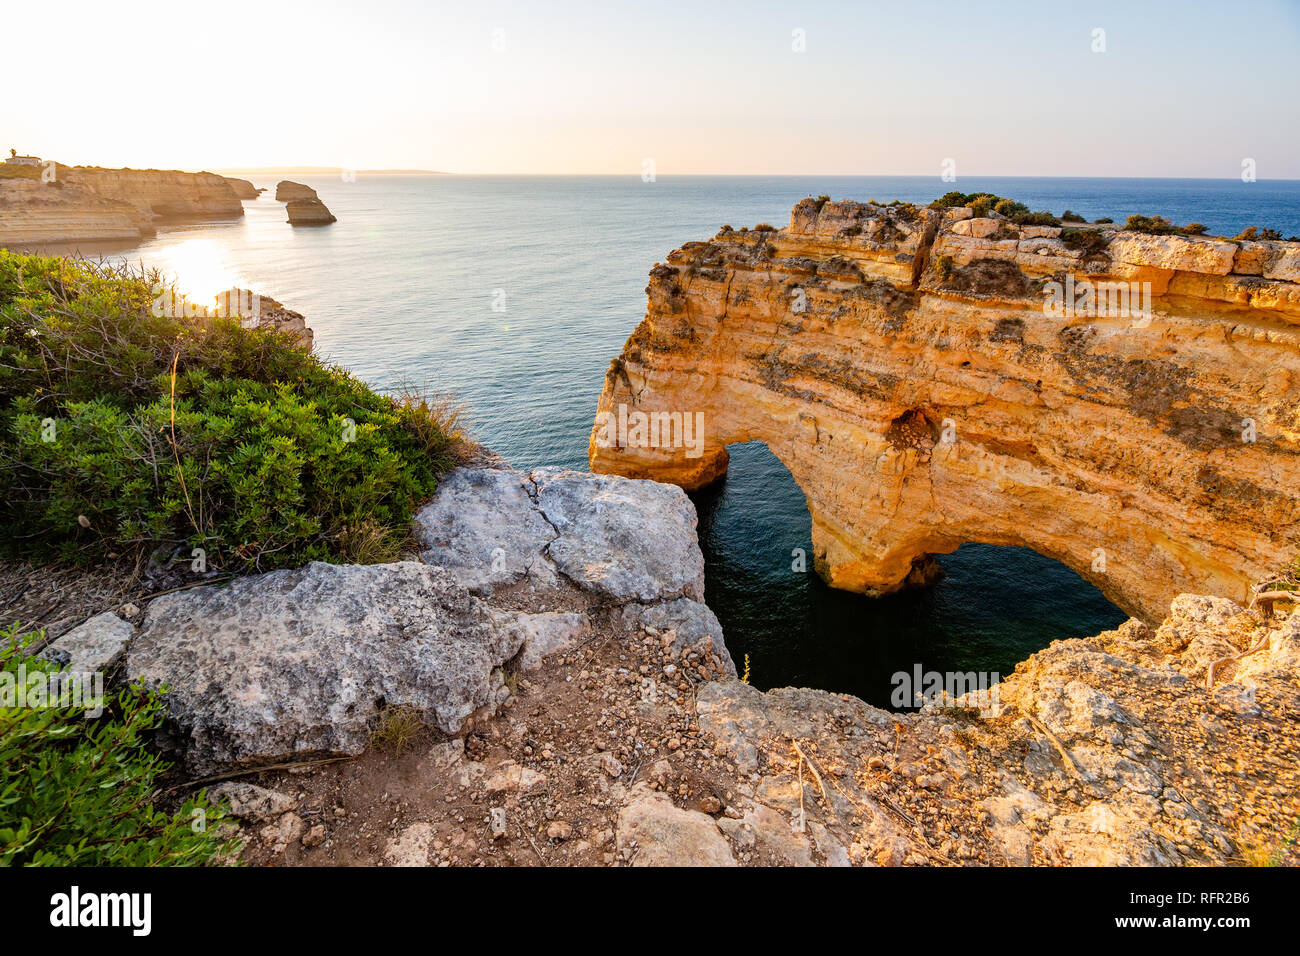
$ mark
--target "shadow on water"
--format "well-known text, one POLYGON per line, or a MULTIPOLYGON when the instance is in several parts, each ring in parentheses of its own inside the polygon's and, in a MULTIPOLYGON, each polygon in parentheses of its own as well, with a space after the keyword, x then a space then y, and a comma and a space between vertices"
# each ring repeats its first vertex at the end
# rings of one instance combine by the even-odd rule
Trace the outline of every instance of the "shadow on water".
POLYGON ((1088 636, 1120 624, 1126 617, 1094 587, 1062 564, 1025 548, 968 544, 938 559, 946 574, 933 586, 873 599, 827 587, 812 569, 811 524, 804 497, 787 469, 760 441, 732 446, 729 475, 719 484, 693 495, 700 519, 699 536, 706 563, 706 599, 722 623, 725 640, 739 669, 749 653, 752 684, 760 688, 803 686, 853 694, 876 706, 891 708, 892 675, 920 664, 925 671, 985 671, 1007 676, 1019 662, 1056 639, 1088 636), (807 571, 793 571, 795 549, 804 549, 807 571))

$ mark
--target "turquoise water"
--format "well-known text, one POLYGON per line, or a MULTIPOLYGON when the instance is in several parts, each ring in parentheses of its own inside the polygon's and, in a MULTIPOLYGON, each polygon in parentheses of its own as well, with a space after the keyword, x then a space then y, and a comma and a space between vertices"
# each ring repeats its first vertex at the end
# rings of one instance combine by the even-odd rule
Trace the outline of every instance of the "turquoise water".
MULTIPOLYGON (((293 228, 284 222, 284 206, 268 198, 246 203, 245 220, 168 230, 129 253, 129 258, 169 269, 192 294, 213 294, 235 283, 273 296, 309 317, 320 353, 382 388, 406 381, 454 392, 470 406, 473 435, 520 467, 550 463, 585 469, 588 436, 606 367, 643 316, 648 270, 683 242, 712 236, 720 225, 785 224, 794 203, 807 195, 928 201, 952 188, 995 192, 1059 214, 1067 207, 1089 218, 1157 213, 1178 222, 1198 221, 1228 236, 1253 223, 1300 235, 1300 182, 1271 181, 964 178, 948 185, 933 177, 665 177, 652 184, 624 177, 360 177, 352 184, 337 178, 305 178, 340 220, 325 228, 293 228)), ((969 545, 940 560, 948 574, 931 589, 876 601, 827 589, 811 574, 790 571, 792 549, 810 547, 807 508, 788 473, 763 446, 735 447, 731 473, 723 485, 696 496, 707 563, 706 597, 722 621, 734 658, 750 654, 754 684, 764 687, 795 683, 848 692, 886 705, 894 670, 1010 670, 1014 663, 1053 639, 1094 633, 1124 618, 1092 588, 1064 567, 1025 550, 969 545)))

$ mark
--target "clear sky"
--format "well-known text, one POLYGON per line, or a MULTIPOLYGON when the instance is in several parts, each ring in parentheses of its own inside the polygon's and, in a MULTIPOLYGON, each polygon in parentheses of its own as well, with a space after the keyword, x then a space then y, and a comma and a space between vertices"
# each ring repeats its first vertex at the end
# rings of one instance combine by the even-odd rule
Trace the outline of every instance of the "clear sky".
POLYGON ((196 169, 284 165, 435 169, 461 173, 639 173, 649 158, 659 174, 938 174, 945 158, 965 175, 1238 176, 1244 158, 1254 158, 1259 178, 1300 178, 1300 0, 1124 0, 1113 2, 893 0, 889 2, 646 2, 434 3, 411 0, 323 0, 314 3, 63 0, 6 3, 0 22, 6 90, 0 101, 1 146, 73 163, 196 169), (1094 52, 1096 29, 1104 30, 1104 52, 1094 52))

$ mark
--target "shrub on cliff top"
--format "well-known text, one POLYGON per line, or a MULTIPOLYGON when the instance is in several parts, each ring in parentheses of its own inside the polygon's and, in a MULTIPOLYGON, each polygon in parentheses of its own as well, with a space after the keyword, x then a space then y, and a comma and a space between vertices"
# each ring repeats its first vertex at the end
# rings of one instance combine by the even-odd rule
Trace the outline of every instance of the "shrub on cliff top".
MULTIPOLYGON (((198 795, 169 813, 158 806, 155 785, 169 766, 148 750, 145 742, 162 726, 166 707, 158 696, 135 688, 96 699, 43 700, 39 706, 29 700, 0 702, 0 865, 112 866, 194 865, 208 863, 234 849, 225 835, 224 814, 198 795)), ((34 687, 54 687, 44 675, 55 672, 56 665, 25 652, 43 632, 25 634, 16 626, 0 630, 0 669, 7 684, 22 685, 28 695, 34 687)))
POLYGON ((969 207, 976 217, 986 217, 992 211, 1019 225, 1059 225, 1059 220, 1049 211, 1032 212, 1024 203, 985 192, 965 193, 958 191, 950 191, 931 203, 930 207, 935 209, 969 207))
POLYGON ((42 176, 42 167, 0 162, 0 179, 19 179, 40 180, 42 176))
POLYGON ((1233 238, 1237 240, 1252 241, 1274 241, 1282 239, 1281 233, 1277 230, 1254 226, 1250 226, 1233 238))
POLYGON ((1188 229, 1173 223, 1161 216, 1148 216, 1135 214, 1128 217, 1123 228, 1128 231, 1138 232, 1155 235, 1164 235, 1185 236, 1189 235, 1188 229))
POLYGON ((1085 258, 1106 254, 1109 243, 1107 239, 1100 230, 1088 228, 1064 228, 1060 237, 1062 242, 1067 248, 1085 253, 1085 258))
POLYGON ((249 570, 359 557, 348 551, 362 541, 368 554, 391 553, 406 537, 413 508, 432 493, 454 442, 437 408, 378 394, 338 368, 329 367, 276 331, 242 328, 236 320, 154 315, 151 281, 157 279, 64 259, 21 256, 0 250, 0 520, 8 532, 0 549, 15 556, 86 561, 141 548, 203 549, 208 569, 249 570), (375 536, 388 540, 389 547, 376 547, 375 536))

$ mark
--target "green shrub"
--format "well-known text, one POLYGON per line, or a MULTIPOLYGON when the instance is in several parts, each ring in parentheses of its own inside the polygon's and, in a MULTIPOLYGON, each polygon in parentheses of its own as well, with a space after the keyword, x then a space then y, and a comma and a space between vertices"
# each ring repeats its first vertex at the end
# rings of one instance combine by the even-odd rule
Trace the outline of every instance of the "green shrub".
POLYGON ((1095 220, 1095 224, 1113 224, 1113 219, 1109 217, 1102 217, 1095 220))
POLYGON ((1084 228, 1083 229, 1065 228, 1062 232, 1060 238, 1063 244, 1070 249, 1083 252, 1086 258, 1096 256, 1105 255, 1109 243, 1100 230, 1084 228))
POLYGON ((1068 209, 1062 213, 1060 218, 1062 222, 1086 222, 1085 218, 1068 209))
POLYGON ((348 542, 362 541, 373 554, 374 535, 356 531, 376 528, 391 541, 405 539, 413 509, 432 493, 451 456, 456 415, 443 404, 380 395, 338 368, 327 366, 279 332, 242 328, 235 320, 155 316, 149 278, 63 259, 20 256, 0 250, 0 521, 9 530, 0 551, 17 557, 87 561, 131 549, 185 544, 205 550, 209 569, 245 570, 297 565, 313 559, 355 559, 348 542))
POLYGON ((1125 230, 1157 235, 1186 235, 1186 231, 1181 227, 1160 216, 1131 215, 1127 218, 1124 228, 1125 230))
POLYGON ((1236 240, 1257 241, 1276 241, 1282 239, 1281 233, 1277 230, 1254 226, 1250 226, 1234 237, 1236 240))
POLYGON ((894 200, 888 206, 895 210, 895 215, 900 219, 906 222, 914 222, 919 216, 917 208, 914 204, 898 200, 894 200))
POLYGON ((935 209, 969 207, 976 217, 986 217, 993 211, 1019 225, 1059 225, 1059 220, 1049 211, 1032 212, 1024 203, 985 192, 980 192, 967 194, 952 190, 929 204, 935 209))
POLYGON ((42 167, 14 164, 0 161, 0 179, 21 179, 40 180, 42 176, 42 167))
MULTIPOLYGON (((94 717, 85 706, 9 706, 17 700, 0 702, 0 865, 113 866, 202 865, 234 851, 223 812, 199 794, 170 813, 158 808, 155 784, 169 766, 147 748, 146 741, 161 726, 166 709, 158 696, 133 688, 104 698, 104 713, 94 717)), ((54 673, 56 665, 26 654, 26 649, 42 632, 25 634, 16 626, 0 631, 0 670, 7 674, 6 682, 18 682, 21 667, 29 684, 35 674, 54 673)))
POLYGON ((967 206, 967 195, 959 191, 950 191, 934 201, 930 204, 932 208, 955 208, 967 206))
POLYGON ((1012 217, 1012 221, 1019 225, 1028 225, 1055 226, 1060 224, 1060 220, 1051 213, 1046 211, 1041 211, 1037 212, 1030 212, 1018 213, 1012 217))

